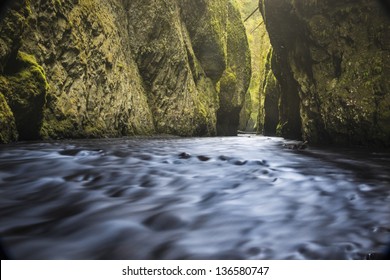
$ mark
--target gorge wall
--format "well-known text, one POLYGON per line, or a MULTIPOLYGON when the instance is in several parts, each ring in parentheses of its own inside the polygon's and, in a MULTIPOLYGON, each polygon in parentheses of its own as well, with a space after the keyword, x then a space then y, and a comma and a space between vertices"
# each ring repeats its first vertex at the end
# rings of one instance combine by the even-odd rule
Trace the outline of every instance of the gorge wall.
POLYGON ((270 82, 273 94, 265 100, 270 106, 264 105, 265 114, 278 115, 278 121, 273 123, 265 120, 266 134, 274 132, 282 136, 295 139, 302 138, 312 143, 335 143, 353 145, 390 146, 390 17, 379 1, 363 0, 320 0, 260 0, 259 4, 273 49, 270 65, 276 78, 275 87, 270 82))
POLYGON ((0 142, 35 139, 89 137, 114 137, 126 135, 161 133, 189 136, 226 135, 236 134, 239 112, 243 104, 250 77, 250 58, 248 44, 239 12, 234 1, 224 0, 204 0, 194 1, 180 0, 142 1, 120 0, 107 1, 99 0, 51 0, 43 1, 18 0, 2 2, 0 21, 0 142))
MULTIPOLYGON (((240 0, 238 2, 246 30, 248 40, 251 53, 252 74, 249 88, 245 97, 245 102, 240 113, 240 119, 239 130, 249 132, 254 132, 258 131, 262 134, 264 125, 264 110, 265 92, 263 88, 265 84, 265 78, 268 73, 267 58, 271 48, 268 34, 266 30, 262 16, 258 9, 259 0, 240 0)), ((276 120, 278 122, 278 115, 276 120)))
POLYGON ((0 25, 0 144, 19 140, 91 137, 112 137, 164 133, 185 136, 235 135, 238 128, 244 130, 255 130, 266 135, 279 135, 287 138, 307 140, 311 143, 390 146, 390 38, 390 17, 379 0, 323 0, 259 0, 262 19, 254 19, 247 29, 252 49, 257 43, 260 51, 250 54, 247 37, 239 10, 245 15, 252 11, 253 0, 162 0, 158 1, 104 0, 10 0, 1 2, 0 25), (257 30, 256 39, 251 30, 264 20, 257 30), (253 65, 251 74, 251 57, 257 61, 253 65))

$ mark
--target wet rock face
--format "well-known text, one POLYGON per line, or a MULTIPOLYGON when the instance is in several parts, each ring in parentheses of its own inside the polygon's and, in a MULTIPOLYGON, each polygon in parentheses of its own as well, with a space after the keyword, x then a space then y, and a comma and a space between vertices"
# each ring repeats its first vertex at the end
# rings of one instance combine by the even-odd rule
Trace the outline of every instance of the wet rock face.
POLYGON ((3 92, 8 105, 12 112, 9 116, 12 123, 12 117, 14 117, 16 126, 20 139, 27 140, 35 139, 39 137, 39 131, 42 124, 43 114, 43 110, 46 100, 46 93, 48 86, 44 72, 42 67, 37 64, 35 57, 20 51, 16 55, 16 57, 11 57, 12 65, 7 66, 5 70, 6 75, 4 77, 0 77, 0 92, 3 92))
POLYGON ((265 80, 263 84, 263 88, 261 89, 264 95, 264 115, 263 124, 264 122, 263 130, 263 134, 267 136, 274 136, 281 132, 279 132, 280 126, 278 128, 279 118, 279 100, 281 96, 280 86, 273 73, 271 69, 272 57, 272 50, 271 50, 268 57, 267 61, 266 74, 265 80))
MULTIPOLYGON (((25 1, 20 0, 9 6, 0 23, 1 33, 0 42, 6 42, 6 48, 1 43, 1 58, 3 70, 0 75, 4 79, 11 80, 17 78, 19 74, 8 71, 17 62, 13 57, 13 53, 22 52, 29 56, 33 56, 48 84, 45 99, 47 104, 39 104, 44 123, 35 123, 33 131, 19 131, 21 138, 44 138, 117 136, 137 133, 141 134, 153 132, 153 123, 142 82, 131 54, 126 22, 127 17, 120 1, 25 1)), ((40 87, 30 88, 28 84, 33 79, 24 79, 19 85, 20 92, 27 88, 34 95, 42 95, 40 87)), ((38 110, 36 102, 23 98, 19 98, 24 107, 33 110, 38 110)), ((20 125, 29 127, 28 120, 21 120, 18 125, 19 112, 10 104, 19 130, 20 125)))
POLYGON ((226 67, 227 36, 226 27, 228 21, 229 13, 228 9, 229 1, 223 0, 200 0, 196 1, 188 0, 182 0, 177 2, 180 4, 182 18, 190 35, 193 49, 204 70, 205 74, 209 77, 216 83, 219 81, 226 67))
POLYGON ((245 26, 243 26, 239 10, 233 3, 229 3, 228 7, 227 36, 227 66, 220 81, 219 108, 217 112, 217 131, 218 135, 237 135, 237 129, 239 125, 240 112, 245 100, 245 96, 250 83, 251 73, 251 60, 248 42, 246 36, 245 26))
POLYGON ((6 100, 3 95, 3 94, 0 93, 0 142, 5 143, 11 142, 16 140, 17 138, 17 131, 15 123, 15 120, 11 110, 8 105, 6 100))
MULTIPOLYGON (((192 36, 197 36, 189 32, 185 22, 190 21, 183 13, 192 7, 181 1, 170 0, 168 1, 126 1, 126 10, 131 16, 129 23, 132 50, 141 75, 144 81, 157 132, 188 136, 195 135, 215 135, 216 116, 215 112, 218 107, 218 98, 213 81, 206 73, 204 66, 200 60, 201 56, 197 56, 192 45, 192 36)), ((211 51, 214 56, 220 60, 224 59, 223 53, 211 51)), ((218 32, 211 29, 206 29, 209 33, 218 32)), ((197 44, 206 43, 197 38, 197 44)), ((211 18, 204 17, 207 23, 211 18)), ((211 64, 218 64, 218 61, 212 61, 211 64)))
MULTIPOLYGON (((81 0, 65 1, 61 0, 39 1, 17 0, 5 4, 0 20, 0 90, 3 95, 16 123, 20 139, 90 137, 115 136, 139 134, 164 133, 179 135, 215 135, 219 102, 218 84, 227 66, 228 52, 228 0, 198 1, 179 1, 175 0, 155 1, 121 1, 81 0), (26 124, 24 119, 11 103, 9 91, 15 92, 24 88, 29 88, 30 96, 40 96, 39 102, 24 97, 19 100, 25 108, 34 107, 36 111, 34 125, 26 124), (18 52, 34 58, 34 67, 39 68, 42 77, 34 76, 27 79, 18 79, 20 72, 7 70, 15 67, 18 52), (20 82, 16 91, 8 82, 16 79, 20 82), (26 130, 22 127, 32 127, 32 131, 26 130), (33 83, 34 87, 27 87, 33 83)), ((244 70, 236 68, 233 73, 240 76, 244 70)), ((240 96, 244 88, 237 91, 240 96)), ((19 95, 25 96, 27 91, 19 95)), ((236 23, 242 25, 241 20, 236 23)))
POLYGON ((388 78, 390 71, 389 65, 390 59, 389 38, 383 34, 390 34, 390 19, 379 2, 362 0, 356 1, 316 1, 312 0, 298 1, 284 0, 280 1, 262 0, 260 5, 275 54, 277 63, 273 64, 274 73, 281 86, 280 121, 282 135, 286 136, 283 126, 294 134, 302 134, 304 138, 312 142, 322 142, 365 145, 388 145, 390 141, 390 84, 388 78))

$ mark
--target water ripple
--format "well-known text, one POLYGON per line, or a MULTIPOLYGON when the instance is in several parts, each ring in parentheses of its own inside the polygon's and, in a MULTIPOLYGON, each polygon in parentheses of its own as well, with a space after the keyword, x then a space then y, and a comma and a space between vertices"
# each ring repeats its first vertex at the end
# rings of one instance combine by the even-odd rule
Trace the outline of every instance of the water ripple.
POLYGON ((0 237, 11 258, 24 259, 362 259, 367 253, 382 251, 390 240, 390 153, 347 149, 309 149, 301 151, 283 149, 283 139, 256 136, 244 137, 194 138, 142 138, 64 141, 7 145, 0 146, 0 237))

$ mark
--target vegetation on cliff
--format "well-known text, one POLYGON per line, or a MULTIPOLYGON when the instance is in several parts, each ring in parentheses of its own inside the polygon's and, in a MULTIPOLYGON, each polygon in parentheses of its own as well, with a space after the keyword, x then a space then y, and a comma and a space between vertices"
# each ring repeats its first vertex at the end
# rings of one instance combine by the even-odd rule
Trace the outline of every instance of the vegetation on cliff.
POLYGON ((16 141, 18 136, 14 117, 12 112, 7 103, 6 99, 5 99, 3 94, 0 93, 0 142, 2 143, 6 143, 14 141, 16 141))
POLYGON ((389 44, 390 20, 377 1, 357 0, 329 1, 258 0, 178 0, 144 1, 60 0, 40 1, 16 0, 3 3, 0 19, 0 142, 28 139, 91 137, 114 137, 139 134, 165 133, 186 136, 236 135, 237 128, 295 139, 302 138, 312 143, 332 143, 388 146, 390 142, 389 44), (259 3, 259 12, 243 24, 242 18, 254 10, 259 3))
POLYGON ((230 2, 228 8, 227 37, 227 59, 226 68, 219 83, 219 108, 217 112, 217 129, 218 135, 237 135, 237 131, 239 124, 240 112, 243 106, 251 77, 251 58, 245 28, 242 24, 240 13, 235 2, 230 2))
POLYGON ((390 142, 390 90, 390 84, 388 79, 390 72, 389 40, 387 35, 390 30, 390 20, 378 1, 316 1, 312 0, 300 1, 283 0, 279 1, 261 0, 260 5, 275 54, 275 61, 272 65, 273 71, 281 87, 279 127, 282 136, 293 138, 301 137, 313 143, 338 143, 343 144, 388 146, 390 142))
MULTIPOLYGON (((164 0, 160 1, 139 1, 65 0, 37 1, 17 0, 5 4, 0 20, 0 75, 2 83, 1 91, 7 103, 2 106, 3 115, 14 116, 20 139, 95 137, 113 137, 138 134, 165 133, 186 136, 203 135, 217 135, 217 112, 222 97, 229 103, 231 97, 238 96, 239 104, 234 106, 242 106, 242 93, 246 92, 247 80, 243 75, 250 70, 248 63, 234 65, 228 70, 239 77, 235 92, 226 99, 224 92, 219 92, 221 78, 231 60, 243 56, 242 61, 247 61, 249 52, 241 19, 237 10, 231 9, 233 0, 192 1, 164 0), (7 74, 7 68, 12 67, 18 53, 34 56, 35 63, 7 74), (23 114, 11 99, 11 91, 23 92, 18 97, 26 110, 23 114), (27 111, 34 112, 34 125, 25 124, 27 111), (22 99, 28 93, 41 99, 22 99), (232 46, 232 38, 237 38, 233 43, 240 43, 238 47, 232 46), (229 22, 234 19, 234 28, 229 22), (12 112, 6 111, 6 104, 12 112)), ((15 138, 10 134, 1 142, 7 142, 15 138)))
POLYGON ((262 16, 258 9, 259 0, 241 0, 237 2, 243 18, 247 20, 244 23, 246 30, 249 45, 251 53, 251 79, 249 87, 245 97, 245 101, 240 114, 240 122, 239 129, 243 131, 249 131, 263 133, 264 119, 264 104, 266 93, 264 90, 264 85, 270 69, 266 66, 267 57, 271 47, 268 35, 263 20, 262 16))
MULTIPOLYGON (((46 100, 46 94, 48 86, 43 68, 37 63, 35 57, 26 53, 19 51, 15 57, 10 57, 7 65, 5 68, 5 75, 0 77, 0 92, 2 92, 15 120, 16 128, 18 133, 19 139, 26 140, 37 139, 40 135, 40 131, 42 124, 43 114, 43 110, 46 100)), ((10 136, 2 136, 10 141, 15 134, 10 130, 10 136)), ((5 114, 9 119, 11 115, 6 113, 8 107, 4 104, 5 114)))

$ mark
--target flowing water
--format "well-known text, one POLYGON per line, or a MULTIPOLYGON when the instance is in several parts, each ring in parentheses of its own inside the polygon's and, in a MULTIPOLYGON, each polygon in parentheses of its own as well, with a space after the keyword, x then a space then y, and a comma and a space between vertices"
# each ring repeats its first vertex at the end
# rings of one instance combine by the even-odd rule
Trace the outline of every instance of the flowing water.
POLYGON ((143 138, 63 141, 38 143, 24 143, 0 146, 0 235, 3 245, 11 258, 24 259, 363 259, 367 253, 382 251, 390 241, 390 153, 359 150, 309 148, 305 150, 291 150, 283 147, 284 139, 245 135, 238 137, 203 138, 143 138))

